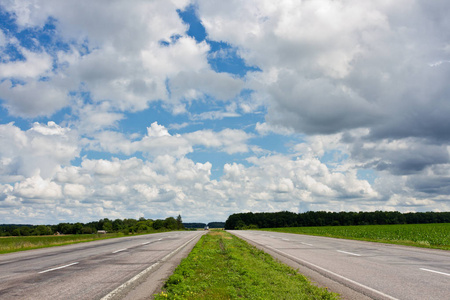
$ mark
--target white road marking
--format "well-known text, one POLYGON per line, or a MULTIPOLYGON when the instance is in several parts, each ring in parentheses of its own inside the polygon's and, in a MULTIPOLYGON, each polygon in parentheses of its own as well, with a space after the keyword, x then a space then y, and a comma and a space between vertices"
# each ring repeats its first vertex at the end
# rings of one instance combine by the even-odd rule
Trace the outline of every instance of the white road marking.
POLYGON ((313 246, 313 245, 308 243, 300 242, 301 244, 309 246, 313 246))
POLYGON ((142 243, 142 245, 146 245, 150 243, 150 241, 148 242, 142 243))
POLYGON ((106 300, 111 299, 134 282, 144 275, 150 271, 155 267, 168 259, 174 254, 184 247, 196 238, 198 237, 194 235, 194 237, 164 257, 159 261, 151 265, 146 269, 141 272, 108 294, 101 299, 102 300, 106 300))
POLYGON ((113 254, 127 250, 127 248, 123 248, 125 249, 120 249, 113 252, 112 251, 113 254))
POLYGON ((56 270, 68 267, 74 265, 78 264, 78 262, 76 262, 66 265, 62 266, 49 269, 44 271, 38 272, 40 274, 56 270))
POLYGON ((285 241, 291 241, 289 239, 283 238, 281 239, 285 241))
POLYGON ((313 267, 346 281, 361 287, 388 299, 395 300, 400 300, 398 299, 379 291, 372 288, 355 281, 338 274, 331 271, 309 262, 296 257, 272 247, 266 245, 265 247, 269 248, 283 255, 291 258, 295 261, 301 262, 305 264, 313 267))
POLYGON ((431 272, 447 276, 450 276, 450 274, 448 273, 446 273, 438 271, 428 269, 424 268, 420 268, 420 270, 431 272))
POLYGON ((356 256, 362 256, 359 254, 353 253, 345 251, 337 250, 337 252, 338 252, 351 255, 356 256))

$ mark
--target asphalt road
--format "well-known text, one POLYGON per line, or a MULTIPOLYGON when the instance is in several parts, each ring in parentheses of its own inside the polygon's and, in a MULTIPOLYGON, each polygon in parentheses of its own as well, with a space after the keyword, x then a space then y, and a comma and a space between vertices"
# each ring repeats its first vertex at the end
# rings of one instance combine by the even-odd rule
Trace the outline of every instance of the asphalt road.
POLYGON ((389 299, 422 300, 427 299, 450 300, 450 251, 428 249, 358 241, 282 233, 258 231, 228 231, 242 238, 294 267, 320 285, 326 285, 329 289, 342 293, 344 299, 389 299))
POLYGON ((148 297, 158 290, 166 278, 183 257, 187 255, 203 233, 199 231, 180 231, 111 239, 58 247, 33 250, 0 255, 0 299, 127 299, 142 299, 148 297))

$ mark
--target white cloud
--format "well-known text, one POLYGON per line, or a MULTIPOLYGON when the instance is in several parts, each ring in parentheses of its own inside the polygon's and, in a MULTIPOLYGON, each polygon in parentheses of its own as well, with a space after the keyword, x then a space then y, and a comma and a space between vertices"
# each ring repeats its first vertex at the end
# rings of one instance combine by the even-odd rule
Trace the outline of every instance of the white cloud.
MULTIPOLYGON (((177 12, 188 4, 188 1, 170 1, 158 2, 138 1, 130 5, 119 2, 99 1, 80 4, 76 1, 63 2, 55 1, 47 2, 31 1, 19 4, 15 2, 6 2, 2 6, 16 17, 17 24, 24 28, 38 29, 43 27, 49 18, 55 19, 55 32, 62 41, 70 45, 69 50, 59 50, 54 53, 46 53, 36 40, 39 53, 23 49, 24 61, 4 63, 0 73, 0 77, 33 78, 13 88, 7 81, 3 82, 0 92, 11 114, 22 116, 49 116, 69 104, 67 95, 71 92, 80 90, 88 91, 94 106, 106 101, 110 104, 108 113, 147 110, 149 102, 162 100, 167 102, 174 107, 180 107, 179 101, 206 94, 223 99, 229 99, 238 93, 244 83, 226 74, 212 72, 207 60, 209 45, 205 42, 198 43, 192 38, 186 35, 187 25, 183 23, 177 12), (38 81, 38 76, 48 76, 45 82, 38 81), (52 63, 52 56, 57 67, 51 73, 52 63), (166 41, 168 45, 163 45, 160 41, 166 41)), ((109 126, 109 122, 102 124, 97 121, 102 119, 102 111, 92 110, 100 114, 91 123, 95 126, 109 126)))
POLYGON ((69 104, 69 99, 66 91, 45 81, 32 81, 25 84, 18 84, 14 86, 12 84, 8 79, 0 83, 0 98, 6 101, 5 105, 10 113, 11 114, 26 117, 49 116, 69 104))
POLYGON ((148 127, 147 130, 147 136, 150 137, 155 137, 170 136, 169 132, 168 131, 164 126, 160 125, 159 126, 157 122, 155 122, 151 124, 151 127, 148 127))
POLYGON ((112 128, 117 127, 118 122, 126 117, 121 113, 114 112, 112 107, 110 103, 106 102, 99 103, 96 105, 85 105, 81 99, 73 108, 74 112, 78 119, 73 121, 76 125, 80 133, 88 134, 92 134, 103 129, 108 128, 112 128))
POLYGON ((165 127, 154 122, 147 129, 147 135, 139 140, 133 141, 128 137, 120 133, 113 131, 104 131, 94 134, 94 139, 87 141, 89 145, 89 149, 99 151, 107 151, 113 153, 122 153, 127 155, 131 155, 137 152, 142 152, 151 157, 167 154, 181 157, 194 151, 194 147, 202 146, 231 154, 248 152, 248 140, 253 136, 242 130, 225 129, 219 132, 215 132, 211 130, 203 130, 182 134, 171 135, 165 127))
MULTIPOLYGON (((27 202, 29 207, 44 203, 55 217, 73 220, 90 220, 105 216, 123 218, 139 215, 155 218, 181 213, 185 221, 202 220, 207 215, 209 219, 224 220, 230 213, 242 211, 301 211, 306 207, 313 210, 354 210, 360 208, 369 210, 394 208, 406 211, 440 207, 437 196, 415 197, 416 201, 408 200, 406 192, 408 187, 421 182, 397 181, 393 178, 383 181, 379 178, 373 186, 368 182, 357 178, 355 169, 340 171, 332 169, 312 155, 308 156, 294 157, 279 154, 265 157, 253 157, 248 159, 248 165, 233 163, 223 165, 223 176, 218 180, 211 179, 211 171, 214 166, 210 163, 197 163, 184 157, 176 157, 165 154, 156 157, 151 161, 144 161, 136 158, 104 160, 83 159, 80 167, 69 166, 60 168, 52 179, 44 179, 39 176, 30 177, 13 185, 4 185, 5 198, 0 199, 0 206, 21 207, 23 201, 27 202), (67 211, 57 210, 62 205, 67 211)), ((423 186, 424 190, 432 187, 428 184, 423 186)), ((36 206, 34 213, 41 214, 36 206)))
POLYGON ((185 99, 194 99, 206 94, 214 97, 219 100, 228 100, 237 96, 244 86, 244 84, 242 80, 225 73, 217 73, 207 68, 205 68, 196 73, 190 72, 181 72, 174 76, 170 82, 170 87, 172 94, 175 98, 185 99), (192 90, 196 90, 197 94, 192 94, 192 90))
POLYGON ((65 196, 67 196, 73 198, 81 199, 85 197, 87 194, 87 188, 84 186, 80 184, 73 184, 69 183, 65 185, 63 191, 65 196))
POLYGON ((46 202, 50 201, 54 199, 59 199, 62 197, 62 193, 61 186, 53 182, 48 179, 44 179, 37 175, 37 176, 30 177, 23 181, 15 184, 14 189, 14 195, 21 198, 29 200, 36 199, 37 202, 42 201, 46 202))
POLYGON ((7 43, 7 39, 3 31, 4 30, 0 30, 0 47, 4 47, 7 43))
POLYGON ((449 31, 448 22, 443 22, 442 11, 448 11, 447 5, 441 4, 431 5, 426 1, 398 2, 373 1, 369 3, 358 1, 283 1, 275 5, 269 1, 199 1, 199 15, 210 39, 227 42, 238 48, 238 52, 248 65, 258 66, 262 71, 247 75, 249 87, 256 89, 258 95, 264 94, 264 100, 269 107, 267 121, 307 134, 334 133, 344 130, 366 127, 385 137, 392 134, 437 136, 449 125, 445 116, 450 113, 444 103, 449 91, 445 78, 449 78, 449 68, 440 64, 438 69, 429 67, 430 57, 438 61, 448 59, 448 53, 444 50, 449 40, 440 33, 449 31), (440 112, 432 111, 431 107, 442 107, 440 112), (414 122, 418 115, 425 122, 414 122))
POLYGON ((121 168, 121 164, 119 160, 117 159, 112 160, 114 161, 102 160, 83 160, 82 165, 83 169, 85 169, 95 175, 110 177, 112 176, 117 177, 120 175, 121 168))
POLYGON ((11 61, 4 63, 0 63, 0 77, 25 79, 28 78, 36 78, 40 76, 45 76, 47 72, 51 71, 52 65, 52 60, 51 56, 44 52, 38 53, 32 52, 22 48, 21 51, 26 60, 22 61, 11 61))
POLYGON ((1 174, 3 176, 13 175, 22 176, 34 176, 38 174, 44 178, 49 178, 56 172, 60 165, 70 165, 70 161, 79 155, 80 150, 76 133, 68 128, 61 127, 53 122, 50 122, 46 125, 38 123, 34 123, 32 128, 26 131, 22 131, 11 123, 0 126, 0 141, 3 145, 0 150, 0 156, 3 167, 1 174))
POLYGON ((287 135, 293 134, 295 132, 291 129, 287 128, 283 126, 269 124, 266 122, 263 123, 257 122, 255 126, 255 130, 261 135, 266 135, 270 133, 274 133, 278 134, 287 135))

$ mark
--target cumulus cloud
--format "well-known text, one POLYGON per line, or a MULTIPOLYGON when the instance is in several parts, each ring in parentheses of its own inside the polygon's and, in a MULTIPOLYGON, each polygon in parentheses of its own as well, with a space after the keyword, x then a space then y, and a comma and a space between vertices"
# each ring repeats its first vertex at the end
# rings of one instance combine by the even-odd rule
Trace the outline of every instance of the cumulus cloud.
MULTIPOLYGON (((320 139, 316 137, 297 150, 297 155, 274 155, 248 158, 246 165, 237 163, 226 163, 223 167, 223 175, 218 179, 211 179, 212 164, 195 162, 188 158, 162 154, 151 160, 144 160, 136 158, 124 159, 83 159, 80 167, 68 166, 58 168, 53 177, 45 179, 38 175, 25 178, 13 185, 3 185, 4 197, 0 199, 0 206, 15 207, 19 210, 26 202, 29 208, 35 205, 45 205, 54 219, 67 218, 87 221, 101 216, 126 218, 138 215, 155 218, 181 213, 187 221, 194 221, 206 214, 211 218, 222 220, 232 213, 245 210, 254 211, 303 211, 307 209, 317 210, 398 209, 402 207, 404 211, 419 209, 426 210, 437 206, 443 194, 447 192, 440 189, 437 183, 432 184, 432 180, 422 181, 420 176, 405 178, 392 175, 377 179, 373 185, 363 179, 359 179, 354 168, 342 169, 331 167, 319 160, 327 150, 327 146, 321 145, 320 139), (421 189, 421 195, 412 196, 407 192, 412 189, 421 189), (60 205, 69 211, 57 210, 60 205)), ((443 166, 432 171, 435 177, 449 176, 447 169, 443 166)), ((445 210, 445 201, 438 206, 445 210)), ((39 214, 38 207, 32 212, 39 214)), ((31 211, 22 213, 29 216, 31 211)), ((55 133, 55 129, 46 133, 55 133)))
POLYGON ((249 152, 248 141, 253 136, 242 130, 225 129, 218 132, 206 129, 182 134, 171 135, 165 127, 154 122, 147 129, 147 134, 141 140, 133 140, 129 137, 121 133, 113 131, 103 131, 95 134, 93 139, 87 142, 89 145, 89 149, 99 151, 107 151, 113 153, 121 153, 130 155, 141 152, 150 157, 156 157, 161 155, 168 154, 178 157, 181 157, 189 153, 193 152, 195 147, 201 147, 212 148, 218 151, 222 151, 231 154, 249 152))
MULTIPOLYGON (((211 179, 211 163, 196 163, 186 158, 176 158, 166 155, 157 157, 152 163, 133 158, 126 160, 113 159, 112 161, 84 159, 80 167, 76 168, 71 167, 61 168, 53 179, 44 179, 39 176, 30 177, 12 186, 5 187, 6 194, 28 203, 43 203, 53 208, 63 203, 68 209, 77 207, 93 213, 82 218, 95 217, 95 212, 100 208, 106 213, 119 210, 122 217, 133 215, 140 211, 149 217, 174 212, 187 214, 192 220, 197 216, 207 213, 222 220, 230 213, 243 206, 253 210, 278 210, 287 209, 296 211, 300 202, 304 202, 314 204, 314 197, 328 197, 339 203, 340 197, 350 195, 354 198, 364 199, 378 196, 365 181, 358 180, 351 174, 334 173, 317 160, 292 159, 281 156, 250 159, 255 164, 251 167, 245 167, 240 164, 225 164, 223 177, 218 181, 211 179), (95 202, 89 201, 94 196, 95 202), (88 175, 89 180, 82 179, 88 175)), ((77 210, 74 216, 81 218, 81 211, 77 210)))
POLYGON ((48 178, 52 176, 61 165, 70 165, 70 161, 78 156, 80 149, 78 145, 78 138, 76 133, 70 129, 61 127, 53 122, 48 122, 48 124, 34 123, 32 127, 28 131, 23 131, 12 123, 0 125, 0 138, 2 146, 0 150, 0 157, 2 165, 1 172, 1 176, 8 182, 17 177, 26 176, 24 177, 39 175, 43 178, 48 178))
POLYGON ((24 84, 25 85, 19 84, 13 86, 11 82, 7 80, 0 83, 0 99, 6 100, 5 106, 11 114, 26 117, 49 116, 67 105, 69 101, 66 91, 51 85, 44 81, 34 81, 24 84))
POLYGON ((52 66, 52 57, 46 53, 40 53, 32 52, 26 49, 22 48, 21 51, 26 60, 22 61, 10 61, 0 64, 0 77, 25 79, 28 78, 35 78, 39 76, 45 76, 47 72, 51 70, 52 66))
MULTIPOLYGON (((81 5, 77 1, 44 3, 26 1, 19 4, 12 1, 3 3, 2 7, 13 15, 20 29, 40 30, 51 20, 58 20, 52 24, 56 27, 54 33, 62 42, 67 44, 67 48, 48 53, 40 42, 36 40, 38 51, 20 47, 24 60, 3 63, 0 73, 0 78, 32 78, 19 85, 12 86, 6 80, 2 83, 0 94, 11 114, 30 117, 49 116, 69 104, 68 96, 80 90, 88 91, 91 99, 96 103, 109 102, 109 113, 145 110, 150 102, 164 100, 175 108, 184 100, 190 101, 200 96, 210 95, 219 99, 227 100, 238 94, 243 85, 242 81, 229 75, 213 72, 207 61, 209 46, 206 42, 198 42, 193 38, 186 35, 187 27, 178 15, 177 9, 183 10, 189 1, 175 1, 157 2, 139 1, 130 6, 123 3, 103 1, 81 5), (45 75, 46 81, 38 80, 45 75)), ((102 119, 100 113, 96 119, 102 119)))
POLYGON ((210 39, 225 41, 238 48, 241 56, 248 64, 258 66, 262 71, 247 75, 249 86, 256 90, 255 96, 268 105, 267 125, 258 125, 257 130, 261 133, 269 132, 268 126, 281 126, 300 133, 313 134, 330 134, 366 128, 369 132, 364 139, 353 145, 353 158, 375 169, 384 169, 396 174, 406 174, 423 170, 428 166, 448 162, 445 146, 449 141, 449 108, 447 104, 450 93, 448 82, 450 65, 444 63, 430 64, 447 60, 449 56, 448 47, 449 23, 444 21, 443 12, 450 12, 450 6, 442 3, 430 5, 425 1, 387 3, 382 1, 366 3, 355 1, 284 1, 277 6, 269 1, 229 1, 225 4, 218 1, 199 1, 199 15, 210 39), (380 150, 381 145, 369 146, 371 142, 375 144, 390 145, 406 143, 409 150, 380 150), (237 25, 244 30, 235 30, 237 25))
POLYGON ((14 189, 14 195, 21 198, 31 201, 33 198, 37 201, 49 201, 61 198, 62 194, 61 186, 53 182, 48 179, 42 179, 39 175, 28 178, 21 182, 15 184, 14 189))
POLYGON ((389 3, 377 1, 371 3, 332 1, 305 1, 297 2, 285 1, 280 5, 274 5, 268 1, 247 2, 231 1, 222 4, 215 1, 199 1, 199 13, 209 38, 228 42, 240 49, 240 54, 249 64, 258 66, 262 71, 249 78, 270 96, 267 120, 304 133, 332 133, 362 127, 371 128, 374 138, 420 136, 434 136, 449 139, 444 128, 448 128, 447 107, 444 103, 448 100, 449 89, 445 79, 449 77, 450 68, 447 64, 436 67, 429 67, 429 61, 448 58, 449 53, 444 50, 449 41, 440 34, 448 31, 448 22, 443 21, 441 12, 449 9, 447 4, 442 5, 440 12, 423 1, 415 1, 411 3, 389 3), (235 30, 237 25, 244 30, 235 30))
POLYGON ((352 147, 352 154, 353 158, 362 162, 366 162, 365 167, 376 169, 381 171, 386 170, 397 175, 407 175, 421 172, 427 168, 432 166, 445 165, 450 163, 450 157, 446 145, 434 145, 428 144, 421 139, 413 138, 404 138, 406 139, 389 140, 385 139, 377 142, 354 143, 352 147))
POLYGON ((263 123, 257 122, 255 126, 255 130, 261 135, 266 135, 270 133, 273 133, 287 135, 294 133, 295 132, 291 129, 287 128, 286 127, 273 124, 269 124, 265 122, 263 123))

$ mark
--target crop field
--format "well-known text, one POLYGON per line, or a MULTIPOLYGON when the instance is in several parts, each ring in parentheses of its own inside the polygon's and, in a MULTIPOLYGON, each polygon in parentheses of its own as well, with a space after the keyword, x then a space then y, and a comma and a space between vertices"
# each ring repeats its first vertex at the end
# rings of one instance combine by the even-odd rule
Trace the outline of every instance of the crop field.
POLYGON ((38 236, 16 237, 4 237, 0 238, 0 253, 6 253, 27 250, 41 248, 64 245, 97 240, 104 239, 113 238, 123 236, 123 234, 118 234, 114 233, 112 234, 105 234, 101 235, 93 234, 69 235, 53 236, 38 236))
POLYGON ((369 225, 347 226, 334 226, 312 227, 294 227, 262 229, 262 230, 311 235, 360 240, 398 244, 439 249, 450 250, 450 223, 443 223, 439 224, 415 224, 393 225, 369 225))
POLYGON ((339 299, 337 294, 331 293, 325 289, 312 285, 304 276, 299 274, 293 269, 276 261, 269 255, 242 240, 223 231, 213 231, 203 236, 186 259, 184 259, 166 283, 162 292, 155 295, 155 299, 284 299, 339 299))

